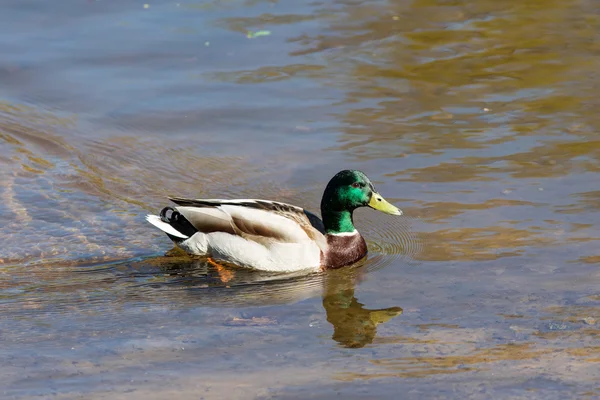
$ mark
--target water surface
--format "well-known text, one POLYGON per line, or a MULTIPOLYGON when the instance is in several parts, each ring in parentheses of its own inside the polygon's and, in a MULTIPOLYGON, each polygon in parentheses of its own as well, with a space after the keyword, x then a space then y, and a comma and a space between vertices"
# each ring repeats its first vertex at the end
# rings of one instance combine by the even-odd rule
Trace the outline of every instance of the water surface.
POLYGON ((0 17, 0 217, 1 388, 2 398, 196 398, 396 398, 399 392, 407 398, 592 398, 600 396, 600 246, 600 189, 599 46, 600 7, 592 1, 294 1, 241 1, 143 2, 4 0, 0 17), (386 198, 406 212, 400 219, 361 209, 354 218, 372 250, 365 264, 349 270, 306 276, 278 276, 232 271, 228 274, 171 251, 170 240, 143 220, 166 204, 166 196, 267 198, 287 201, 317 212, 322 188, 333 174, 348 167, 366 171, 386 198), (248 38, 260 30, 271 34, 248 38))

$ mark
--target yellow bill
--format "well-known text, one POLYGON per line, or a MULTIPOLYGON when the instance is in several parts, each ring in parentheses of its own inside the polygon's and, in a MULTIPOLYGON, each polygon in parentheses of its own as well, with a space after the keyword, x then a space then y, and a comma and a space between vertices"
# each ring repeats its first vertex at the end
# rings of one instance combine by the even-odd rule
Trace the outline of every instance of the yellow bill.
POLYGON ((377 192, 373 192, 368 206, 374 209, 385 213, 395 215, 402 215, 402 211, 387 201, 377 192))

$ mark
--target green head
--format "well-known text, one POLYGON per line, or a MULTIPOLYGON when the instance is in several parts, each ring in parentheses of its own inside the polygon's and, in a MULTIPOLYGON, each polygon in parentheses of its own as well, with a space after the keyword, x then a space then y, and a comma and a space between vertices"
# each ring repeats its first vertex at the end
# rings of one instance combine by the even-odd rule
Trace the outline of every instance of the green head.
POLYGON ((321 211, 326 231, 333 234, 348 232, 352 232, 355 230, 352 220, 352 213, 356 208, 363 207, 369 207, 393 215, 401 215, 402 211, 388 202, 377 192, 369 179, 363 172, 356 170, 345 170, 336 174, 329 182, 324 192, 321 204, 321 211))

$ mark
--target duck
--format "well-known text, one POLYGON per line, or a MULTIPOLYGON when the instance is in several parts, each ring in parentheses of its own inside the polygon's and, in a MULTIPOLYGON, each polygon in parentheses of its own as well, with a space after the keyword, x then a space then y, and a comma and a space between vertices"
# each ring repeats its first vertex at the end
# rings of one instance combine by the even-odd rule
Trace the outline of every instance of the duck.
POLYGON ((164 207, 158 215, 147 215, 146 220, 167 235, 178 248, 193 256, 207 257, 212 263, 269 272, 321 271, 351 266, 366 257, 368 250, 366 242, 354 226, 353 213, 357 208, 368 207, 390 215, 402 216, 402 211, 381 196, 365 173, 358 170, 344 170, 337 173, 326 185, 320 205, 321 217, 301 207, 276 201, 257 199, 192 199, 177 197, 168 197, 176 205, 164 207))

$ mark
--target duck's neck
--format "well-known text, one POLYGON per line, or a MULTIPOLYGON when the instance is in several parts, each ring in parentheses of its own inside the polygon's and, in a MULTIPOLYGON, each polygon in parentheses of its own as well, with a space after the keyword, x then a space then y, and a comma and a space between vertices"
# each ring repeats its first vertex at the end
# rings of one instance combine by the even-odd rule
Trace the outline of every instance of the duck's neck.
POLYGON ((327 244, 327 249, 322 253, 321 264, 326 269, 334 269, 353 264, 366 256, 367 252, 367 248, 366 243, 362 236, 356 231, 352 221, 352 211, 343 211, 335 212, 327 210, 322 210, 323 221, 325 228, 327 244))
POLYGON ((330 210, 326 208, 322 208, 321 213, 322 213, 323 223, 325 228, 326 234, 331 235, 338 235, 351 234, 357 232, 353 224, 353 216, 352 211, 347 210, 341 211, 336 211, 330 210))

